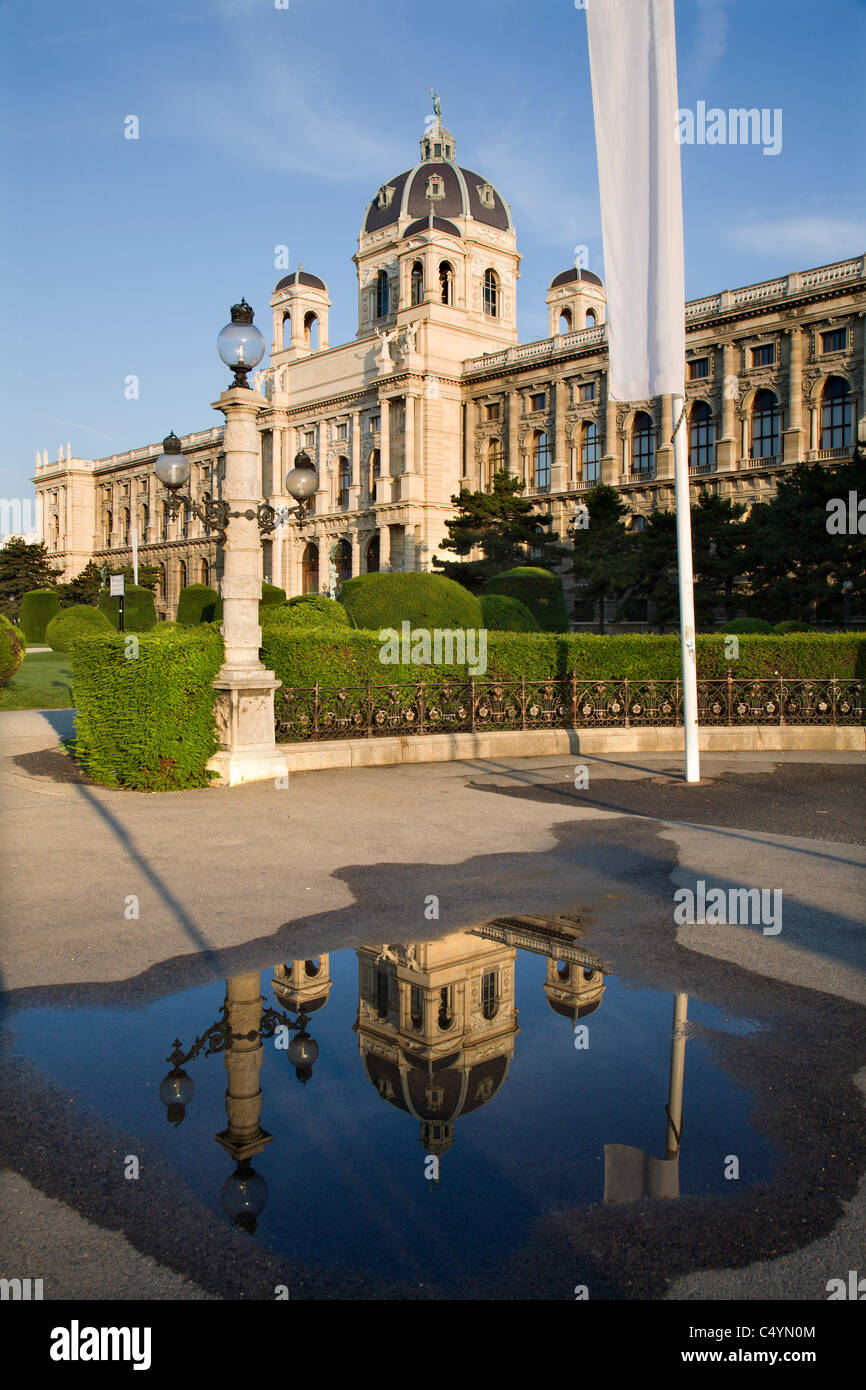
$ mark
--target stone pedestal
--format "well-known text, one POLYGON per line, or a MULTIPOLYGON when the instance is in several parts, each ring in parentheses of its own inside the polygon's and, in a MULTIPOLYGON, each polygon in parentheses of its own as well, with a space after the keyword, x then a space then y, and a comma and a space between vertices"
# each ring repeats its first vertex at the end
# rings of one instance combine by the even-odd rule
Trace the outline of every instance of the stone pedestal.
POLYGON ((253 390, 233 387, 222 394, 213 407, 223 412, 226 419, 224 442, 225 461, 224 496, 233 512, 240 512, 228 524, 221 586, 223 602, 222 634, 225 642, 225 660, 215 680, 217 732, 220 748, 207 764, 225 786, 287 775, 287 760, 274 741, 274 693, 281 683, 260 661, 261 629, 258 622, 258 607, 261 594, 261 539, 254 512, 260 500, 259 445, 256 417, 265 402, 253 390))

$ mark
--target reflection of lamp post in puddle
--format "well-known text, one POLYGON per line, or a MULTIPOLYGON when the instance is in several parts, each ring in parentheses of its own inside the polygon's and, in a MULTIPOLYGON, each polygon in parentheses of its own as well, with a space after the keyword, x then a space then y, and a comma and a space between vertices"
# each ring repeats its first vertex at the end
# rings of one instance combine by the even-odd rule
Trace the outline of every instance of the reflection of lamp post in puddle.
POLYGON ((661 1160, 636 1147, 616 1144, 604 1145, 605 1177, 604 1200, 608 1202, 630 1202, 646 1197, 679 1197, 678 1162, 682 1128, 683 1091, 688 995, 684 993, 674 995, 668 1102, 665 1108, 666 1118, 665 1158, 661 1160))
MULTIPOLYGON (((167 1119, 177 1127, 194 1095, 194 1083, 182 1067, 203 1053, 206 1057, 224 1051, 227 1074, 226 1107, 229 1127, 214 1136, 236 1162, 235 1172, 223 1184, 221 1199, 224 1211, 238 1226, 252 1233, 268 1198, 266 1181, 251 1167, 251 1161, 273 1138, 260 1125, 262 1098, 260 1079, 264 1039, 273 1037, 280 1026, 298 1033, 302 1052, 313 1042, 304 1031, 308 1018, 302 1011, 295 1022, 290 1016, 270 1007, 263 1008, 259 972, 249 972, 226 980, 226 999, 219 1019, 199 1037, 185 1054, 178 1038, 168 1059, 173 1068, 160 1085, 160 1098, 167 1108, 167 1119)), ((286 1049, 292 1061, 294 1042, 286 1049)))

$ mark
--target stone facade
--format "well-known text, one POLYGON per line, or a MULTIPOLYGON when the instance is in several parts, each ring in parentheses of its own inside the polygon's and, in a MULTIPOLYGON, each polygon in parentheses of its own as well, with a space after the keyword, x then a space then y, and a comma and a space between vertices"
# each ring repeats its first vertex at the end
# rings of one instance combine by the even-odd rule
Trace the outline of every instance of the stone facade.
MULTIPOLYGON (((547 297, 551 337, 519 346, 516 327, 516 287, 521 260, 509 208, 493 185, 456 163, 454 138, 439 119, 424 133, 419 164, 383 184, 366 209, 354 259, 358 277, 358 330, 354 342, 329 346, 329 299, 325 282, 301 268, 279 281, 272 298, 273 336, 269 371, 258 374, 261 492, 275 507, 292 503, 283 481, 300 447, 312 455, 320 474, 313 514, 303 526, 292 520, 262 544, 262 576, 296 594, 374 569, 430 569, 458 488, 488 488, 493 472, 505 463, 553 514, 555 531, 564 537, 582 494, 600 480, 620 488, 638 527, 651 509, 674 507, 671 398, 625 404, 606 398, 605 288, 596 275, 579 268, 554 276, 547 297)), ((692 484, 747 503, 772 495, 778 477, 802 460, 842 461, 866 435, 866 255, 693 301, 686 305, 686 385, 692 484)), ((161 567, 160 610, 172 617, 184 583, 220 581, 222 559, 196 519, 168 518, 152 469, 160 443, 98 460, 67 458, 37 464, 35 482, 43 538, 69 578, 91 558, 118 566, 131 561, 130 527, 138 526, 140 560, 161 567)), ((181 438, 191 469, 191 495, 221 491, 223 430, 216 428, 181 438)))

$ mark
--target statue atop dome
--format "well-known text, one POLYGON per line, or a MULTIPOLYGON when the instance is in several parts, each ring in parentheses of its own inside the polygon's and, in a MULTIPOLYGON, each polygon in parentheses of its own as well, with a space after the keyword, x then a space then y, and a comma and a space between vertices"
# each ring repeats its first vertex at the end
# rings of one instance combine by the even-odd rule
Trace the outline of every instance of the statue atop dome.
POLYGON ((441 103, 439 93, 434 91, 431 85, 430 92, 433 99, 433 107, 436 118, 441 122, 442 111, 441 110, 441 103))

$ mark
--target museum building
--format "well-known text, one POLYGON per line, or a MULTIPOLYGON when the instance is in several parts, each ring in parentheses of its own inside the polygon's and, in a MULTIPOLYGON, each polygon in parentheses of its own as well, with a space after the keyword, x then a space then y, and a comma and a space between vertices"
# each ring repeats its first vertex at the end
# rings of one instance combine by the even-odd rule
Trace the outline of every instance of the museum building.
MULTIPOLYGON (((516 291, 521 259, 509 205, 494 184, 458 164, 454 137, 438 115, 421 138, 419 163, 382 184, 365 210, 354 258, 358 283, 358 327, 354 341, 331 347, 327 282, 302 266, 279 281, 273 293, 270 367, 255 378, 260 395, 261 492, 274 507, 292 505, 283 480, 300 448, 313 457, 320 485, 305 523, 290 519, 262 543, 262 577, 294 593, 329 590, 334 582, 375 570, 431 570, 459 489, 489 489, 495 472, 506 465, 553 516, 553 530, 565 540, 582 494, 601 481, 619 488, 638 530, 651 510, 674 507, 671 398, 623 403, 607 397, 606 293, 600 277, 577 265, 553 275, 547 295, 549 337, 519 345, 516 324, 516 291)), ((778 478, 800 461, 841 462, 866 435, 866 255, 687 302, 685 387, 691 484, 747 504, 772 495, 778 478)), ((131 563, 134 532, 141 563, 158 567, 160 615, 173 618, 180 590, 191 582, 217 584, 222 566, 216 541, 190 513, 171 514, 152 470, 163 444, 157 442, 102 459, 38 456, 34 480, 41 538, 66 579, 77 575, 89 560, 115 568, 131 563)), ((182 436, 193 497, 221 496, 222 426, 182 436)))

